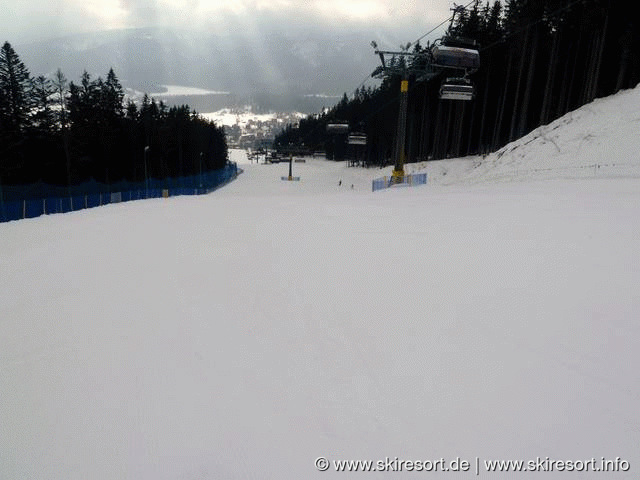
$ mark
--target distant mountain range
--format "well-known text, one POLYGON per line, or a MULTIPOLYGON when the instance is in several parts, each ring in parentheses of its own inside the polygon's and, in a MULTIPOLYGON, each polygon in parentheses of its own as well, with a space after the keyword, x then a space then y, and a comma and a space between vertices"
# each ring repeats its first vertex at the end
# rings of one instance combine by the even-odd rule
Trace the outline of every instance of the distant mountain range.
MULTIPOLYGON (((230 106, 222 103, 240 103, 253 102, 258 109, 295 110, 311 113, 325 106, 333 106, 345 92, 351 93, 378 64, 370 44, 377 34, 370 32, 337 32, 326 26, 312 31, 292 32, 271 30, 249 37, 246 32, 204 33, 154 28, 115 30, 69 36, 47 41, 15 46, 18 54, 33 74, 50 74, 61 68, 69 80, 77 82, 85 69, 93 76, 105 76, 111 66, 125 87, 145 92, 161 92, 163 85, 180 85, 229 92, 228 96, 207 96, 218 106, 230 106)), ((187 98, 173 96, 168 102, 176 103, 183 101, 187 98)), ((198 110, 210 110, 206 102, 198 110)))

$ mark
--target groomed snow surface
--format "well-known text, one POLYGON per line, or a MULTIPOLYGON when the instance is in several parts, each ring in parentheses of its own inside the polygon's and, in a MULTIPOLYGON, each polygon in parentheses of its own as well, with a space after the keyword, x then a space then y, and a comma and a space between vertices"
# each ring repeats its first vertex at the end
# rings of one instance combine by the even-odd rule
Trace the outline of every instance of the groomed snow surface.
POLYGON ((293 165, 300 182, 281 181, 289 165, 251 165, 240 150, 231 153, 245 171, 233 183, 206 196, 148 200, 0 224, 0 479, 18 479, 255 479, 475 477, 477 464, 480 478, 524 478, 637 479, 640 474, 640 149, 640 88, 592 103, 489 156, 409 165, 408 171, 428 171, 429 185, 371 192, 371 179, 391 170, 362 170, 314 158, 293 165), (321 473, 314 464, 318 457, 335 460, 469 460, 469 472, 337 473, 333 465, 321 473), (618 460, 626 472, 487 473, 484 460, 546 460, 555 461, 618 460))

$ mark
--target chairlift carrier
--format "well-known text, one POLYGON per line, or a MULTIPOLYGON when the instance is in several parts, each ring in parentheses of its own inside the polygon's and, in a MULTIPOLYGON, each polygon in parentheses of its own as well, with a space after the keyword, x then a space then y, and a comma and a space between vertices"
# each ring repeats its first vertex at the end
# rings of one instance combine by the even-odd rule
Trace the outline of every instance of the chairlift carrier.
POLYGON ((451 85, 443 84, 440 89, 440 93, 439 98, 442 100, 459 100, 468 101, 473 99, 475 94, 473 85, 464 86, 460 85, 451 85))
POLYGON ((331 123, 326 125, 326 130, 328 133, 341 134, 347 134, 349 130, 349 126, 348 123, 331 123))
POLYGON ((463 78, 447 78, 440 87, 439 98, 443 100, 472 100, 475 95, 475 90, 473 85, 467 78, 461 77, 463 78))
POLYGON ((479 51, 476 49, 465 48, 453 46, 441 45, 437 45, 432 48, 432 53, 435 65, 443 67, 465 69, 477 69, 480 65, 480 58, 479 51))
POLYGON ((367 143, 367 138, 366 134, 357 132, 356 133, 350 134, 348 137, 348 142, 346 142, 350 145, 366 145, 367 143))

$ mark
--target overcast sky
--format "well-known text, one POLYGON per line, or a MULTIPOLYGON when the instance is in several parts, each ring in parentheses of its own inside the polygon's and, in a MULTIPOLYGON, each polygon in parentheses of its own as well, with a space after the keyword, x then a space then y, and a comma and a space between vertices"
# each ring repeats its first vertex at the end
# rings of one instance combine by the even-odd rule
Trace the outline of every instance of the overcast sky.
POLYGON ((449 0, 202 0, 0 0, 0 31, 3 37, 0 41, 8 40, 13 44, 83 32, 113 29, 159 26, 195 29, 204 28, 245 28, 249 32, 259 24, 261 28, 272 25, 281 29, 315 26, 331 26, 347 30, 369 28, 375 25, 376 29, 397 33, 408 41, 413 41, 449 16, 454 2, 449 0))

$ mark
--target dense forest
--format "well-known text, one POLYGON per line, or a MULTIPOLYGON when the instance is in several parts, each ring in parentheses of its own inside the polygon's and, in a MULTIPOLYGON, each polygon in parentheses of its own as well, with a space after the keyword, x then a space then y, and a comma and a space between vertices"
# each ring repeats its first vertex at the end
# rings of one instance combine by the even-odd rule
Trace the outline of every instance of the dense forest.
MULTIPOLYGON (((450 25, 445 35, 477 40, 481 67, 469 77, 475 86, 475 98, 471 101, 439 100, 439 87, 446 73, 433 79, 420 82, 410 78, 406 135, 407 161, 416 161, 488 153, 594 99, 612 94, 622 89, 635 87, 640 81, 640 39, 637 17, 630 15, 628 3, 609 0, 511 0, 482 3, 478 0, 470 4, 450 25)), ((296 126, 290 125, 275 139, 276 148, 303 147, 315 150, 326 150, 330 157, 341 158, 333 154, 340 142, 325 127, 332 123, 349 123, 350 131, 366 133, 368 140, 363 162, 368 165, 390 164, 399 110, 400 78, 389 76, 376 88, 359 88, 351 98, 346 95, 337 105, 322 114, 309 116, 296 126)), ((413 52, 418 53, 433 46, 409 45, 413 52)))
POLYGON ((41 75, 34 78, 9 43, 5 42, 0 51, 0 184, 11 185, 41 182, 57 185, 74 185, 91 179, 108 184, 120 181, 140 182, 148 178, 163 179, 197 174, 223 167, 227 161, 227 147, 223 129, 202 118, 187 106, 169 108, 162 102, 158 103, 146 95, 140 105, 125 99, 124 91, 114 71, 110 70, 104 79, 100 77, 93 79, 86 71, 78 83, 69 82, 59 69, 52 80, 41 75))

